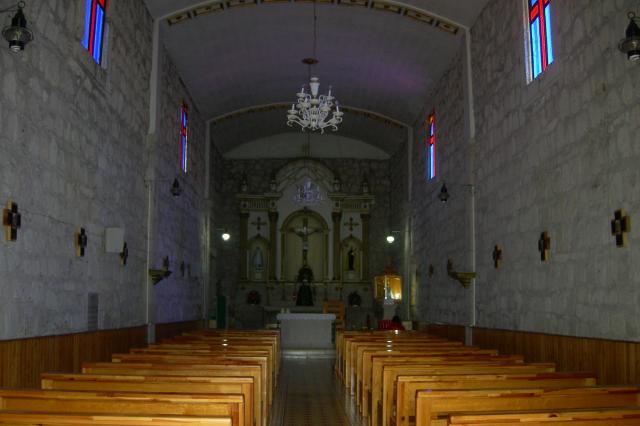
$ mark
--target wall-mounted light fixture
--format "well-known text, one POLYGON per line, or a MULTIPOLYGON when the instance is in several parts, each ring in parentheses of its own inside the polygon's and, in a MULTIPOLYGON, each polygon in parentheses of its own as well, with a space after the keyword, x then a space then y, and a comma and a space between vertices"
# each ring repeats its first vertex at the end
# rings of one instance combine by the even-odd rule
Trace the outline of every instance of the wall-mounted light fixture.
POLYGON ((179 182, 177 177, 176 177, 173 182, 170 190, 171 194, 175 197, 181 195, 182 191, 182 189, 179 182))
POLYGON ((637 22, 637 18, 634 12, 628 12, 629 23, 626 30, 625 38, 620 41, 618 47, 621 52, 626 53, 629 61, 636 61, 640 60, 640 28, 637 22))
POLYGON ((221 237, 223 241, 227 241, 230 240, 231 236, 227 229, 225 228, 222 233, 221 236, 221 237))
POLYGON ((400 233, 400 231, 391 231, 387 233, 386 238, 387 243, 390 244, 394 243, 395 239, 396 239, 395 235, 399 235, 400 233))
POLYGON ((441 202, 445 203, 448 201, 449 195, 447 188, 445 183, 443 183, 438 197, 441 202))
MULTIPOLYGON (((438 195, 438 199, 443 203, 447 203, 450 197, 450 194, 447 187, 446 183, 443 183, 443 184, 438 195)), ((473 194, 474 189, 474 185, 472 184, 455 184, 455 183, 452 185, 468 188, 471 194, 473 194)))
POLYGON ((4 28, 2 34, 5 40, 9 42, 9 47, 12 52, 17 53, 23 50, 27 43, 33 40, 33 34, 27 27, 27 22, 23 12, 25 4, 22 0, 16 4, 6 9, 0 10, 0 13, 12 12, 16 12, 11 21, 11 25, 4 28))

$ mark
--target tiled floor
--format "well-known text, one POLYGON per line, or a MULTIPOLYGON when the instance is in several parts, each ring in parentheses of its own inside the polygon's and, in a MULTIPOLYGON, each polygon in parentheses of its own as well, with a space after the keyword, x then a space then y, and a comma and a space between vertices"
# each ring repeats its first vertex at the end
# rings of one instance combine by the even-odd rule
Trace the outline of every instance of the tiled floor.
POLYGON ((358 418, 352 398, 346 394, 333 369, 334 359, 290 359, 284 358, 281 368, 277 391, 272 408, 270 426, 365 426, 358 418))

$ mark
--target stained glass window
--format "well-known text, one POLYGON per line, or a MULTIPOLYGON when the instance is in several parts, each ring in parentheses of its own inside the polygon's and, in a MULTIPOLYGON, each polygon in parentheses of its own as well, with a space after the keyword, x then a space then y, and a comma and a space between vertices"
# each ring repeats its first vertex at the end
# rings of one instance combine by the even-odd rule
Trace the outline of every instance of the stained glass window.
POLYGON ((85 21, 84 36, 82 40, 82 44, 89 52, 96 63, 102 64, 103 60, 103 55, 104 41, 106 37, 106 18, 107 0, 86 0, 85 17, 85 21))
POLYGON ((426 130, 426 179, 429 180, 434 179, 436 175, 436 148, 435 125, 435 112, 432 111, 429 115, 425 124, 426 130))
POLYGON ((550 0, 526 0, 528 8, 528 29, 529 35, 528 40, 529 44, 530 80, 537 78, 540 74, 546 70, 547 66, 553 62, 553 56, 550 0))
POLYGON ((180 153, 180 166, 183 172, 187 172, 188 137, 188 106, 183 102, 180 109, 180 144, 181 148, 180 153))

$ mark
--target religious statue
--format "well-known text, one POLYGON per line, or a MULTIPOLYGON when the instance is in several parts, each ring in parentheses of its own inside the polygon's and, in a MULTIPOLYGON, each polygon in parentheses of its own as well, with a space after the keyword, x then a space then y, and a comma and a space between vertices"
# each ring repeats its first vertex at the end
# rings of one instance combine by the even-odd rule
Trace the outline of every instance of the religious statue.
POLYGON ((305 279, 300 286, 297 293, 296 304, 298 306, 313 306, 313 299, 312 290, 307 281, 305 279))
POLYGON ((263 256, 262 250, 260 246, 256 246, 252 258, 252 264, 254 268, 255 271, 262 271, 264 267, 263 256))
POLYGON ((348 270, 350 271, 354 271, 355 256, 355 252, 351 246, 347 254, 348 262, 348 270))
POLYGON ((307 257, 309 245, 308 244, 308 237, 314 233, 322 231, 322 228, 310 228, 308 225, 308 218, 303 216, 303 223, 301 228, 291 228, 290 231, 294 233, 302 239, 302 257, 303 265, 307 265, 307 257))

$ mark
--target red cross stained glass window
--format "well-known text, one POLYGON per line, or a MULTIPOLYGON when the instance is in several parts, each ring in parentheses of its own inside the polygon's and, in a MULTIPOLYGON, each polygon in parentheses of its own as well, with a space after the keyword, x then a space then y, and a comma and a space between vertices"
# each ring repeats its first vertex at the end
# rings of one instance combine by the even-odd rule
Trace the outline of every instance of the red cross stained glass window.
POLYGON ((98 64, 102 64, 103 60, 103 50, 106 33, 106 13, 108 0, 85 0, 86 4, 85 11, 85 18, 84 35, 82 40, 82 44, 89 52, 94 60, 98 64))
POLYGON ((431 180, 435 178, 436 174, 436 147, 435 124, 435 111, 433 111, 429 114, 425 123, 426 131, 426 179, 431 180))
POLYGON ((183 102, 180 109, 180 164, 181 170, 185 173, 187 173, 188 159, 188 108, 187 104, 183 102))
POLYGON ((529 43, 529 49, 530 75, 532 80, 538 77, 554 60, 553 53, 551 22, 551 0, 526 0, 528 8, 528 25, 529 35, 528 39, 529 43))

